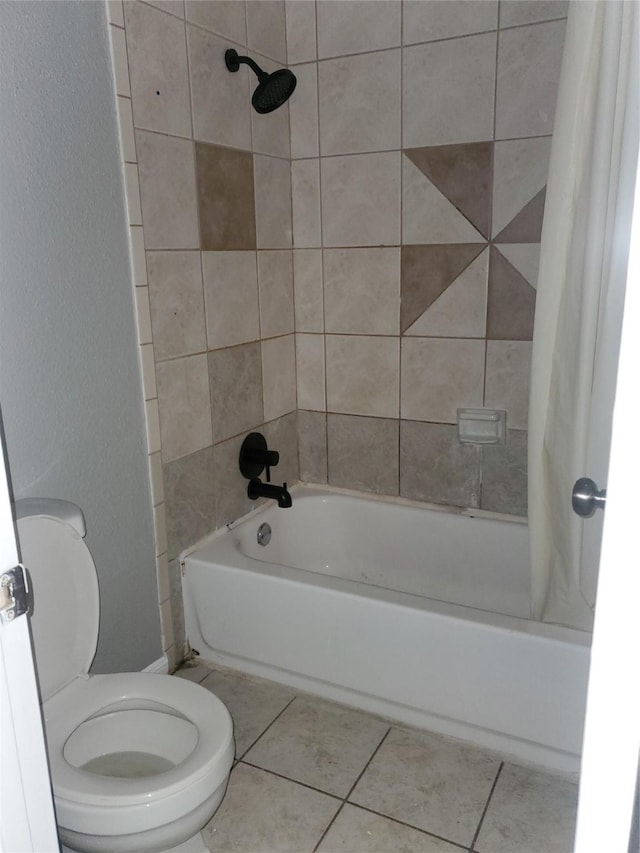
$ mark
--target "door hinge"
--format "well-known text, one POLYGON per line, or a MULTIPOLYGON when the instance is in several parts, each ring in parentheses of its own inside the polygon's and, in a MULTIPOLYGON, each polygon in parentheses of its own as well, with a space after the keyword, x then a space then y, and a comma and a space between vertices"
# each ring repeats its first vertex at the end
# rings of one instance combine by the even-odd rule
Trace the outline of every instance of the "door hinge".
POLYGON ((27 613, 30 608, 30 592, 27 580, 27 572, 22 564, 18 564, 15 568, 6 571, 0 575, 0 620, 5 623, 13 621, 18 617, 27 613))

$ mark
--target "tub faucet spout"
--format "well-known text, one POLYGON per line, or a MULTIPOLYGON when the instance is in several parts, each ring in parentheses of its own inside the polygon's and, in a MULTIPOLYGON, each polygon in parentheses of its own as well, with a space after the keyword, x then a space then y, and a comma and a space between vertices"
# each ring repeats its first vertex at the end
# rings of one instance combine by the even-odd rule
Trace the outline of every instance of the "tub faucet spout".
POLYGON ((274 499, 278 502, 278 506, 282 508, 287 508, 292 506, 292 499, 285 482, 282 486, 269 483, 264 483, 259 479, 255 478, 250 480, 247 491, 247 495, 251 500, 255 500, 260 497, 264 497, 274 499))

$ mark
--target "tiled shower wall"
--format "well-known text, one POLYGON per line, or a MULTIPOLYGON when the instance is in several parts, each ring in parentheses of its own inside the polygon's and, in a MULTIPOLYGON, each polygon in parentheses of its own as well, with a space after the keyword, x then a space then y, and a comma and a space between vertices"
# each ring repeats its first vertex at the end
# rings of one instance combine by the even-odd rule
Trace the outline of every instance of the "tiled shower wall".
POLYGON ((245 65, 232 75, 224 66, 224 50, 233 46, 270 70, 286 61, 285 15, 283 2, 156 2, 110 2, 108 6, 124 165, 139 325, 158 556, 158 583, 165 649, 171 661, 183 659, 184 631, 178 553, 204 535, 253 509, 237 466, 240 445, 247 432, 258 428, 282 457, 273 478, 291 483, 298 480, 289 120, 288 107, 263 117, 251 109, 250 96, 255 78, 245 65))
POLYGON ((124 166, 147 422, 164 647, 171 662, 182 657, 184 631, 177 554, 203 535, 252 509, 236 465, 241 441, 248 431, 260 429, 282 457, 273 479, 292 483, 298 479, 432 502, 526 514, 526 436, 529 363, 541 219, 566 12, 563 0, 368 0, 226 0, 162 0, 126 3, 109 0, 108 9, 124 166), (271 115, 259 116, 249 105, 255 79, 245 65, 234 75, 224 68, 224 50, 232 45, 270 70, 286 63, 293 67, 299 82, 292 100, 271 115), (456 442, 456 408, 483 406, 508 410, 508 444, 481 449, 456 442))
POLYGON ((301 479, 420 500, 525 515, 528 382, 537 268, 545 186, 567 8, 566 2, 471 0, 467 2, 320 0, 286 2, 288 59, 299 80, 290 105, 298 413, 301 479), (485 407, 507 410, 508 439, 506 445, 486 448, 458 444, 455 425, 457 407, 485 407))

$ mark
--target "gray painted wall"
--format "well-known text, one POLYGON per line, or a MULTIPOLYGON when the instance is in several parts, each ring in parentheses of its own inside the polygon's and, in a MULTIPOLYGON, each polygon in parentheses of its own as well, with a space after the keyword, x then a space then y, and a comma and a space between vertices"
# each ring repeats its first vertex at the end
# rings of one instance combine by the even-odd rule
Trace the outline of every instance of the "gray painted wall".
POLYGON ((73 501, 83 507, 87 522, 87 541, 97 566, 101 598, 101 627, 93 672, 141 669, 161 655, 161 646, 141 383, 139 370, 114 98, 103 2, 3 2, 0 6, 0 316, 0 397, 14 497, 51 496, 73 501))

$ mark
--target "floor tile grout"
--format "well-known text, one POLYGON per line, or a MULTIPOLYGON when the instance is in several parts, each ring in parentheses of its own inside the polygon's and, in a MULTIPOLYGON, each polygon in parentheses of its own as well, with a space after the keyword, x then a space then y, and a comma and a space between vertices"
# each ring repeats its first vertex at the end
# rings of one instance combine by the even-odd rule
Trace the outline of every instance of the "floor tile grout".
POLYGON ((237 761, 242 761, 248 753, 267 732, 298 697, 297 693, 281 710, 266 727, 244 751, 237 759, 237 761))
POLYGON ((500 765, 490 791, 484 808, 474 835, 468 850, 473 851, 479 835, 487 812, 494 792, 505 763, 504 761, 501 761, 500 765))
POLYGON ((340 796, 288 776, 273 770, 267 769, 244 759, 240 759, 236 764, 241 764, 271 775, 273 776, 303 787, 331 798, 339 802, 343 802, 343 798, 340 796))
POLYGON ((409 823, 385 813, 376 811, 362 804, 351 801, 348 804, 374 815, 381 817, 387 820, 415 831, 434 839, 441 841, 468 853, 470 849, 466 845, 462 845, 457 842, 443 836, 438 835, 422 828, 414 824, 409 823))

